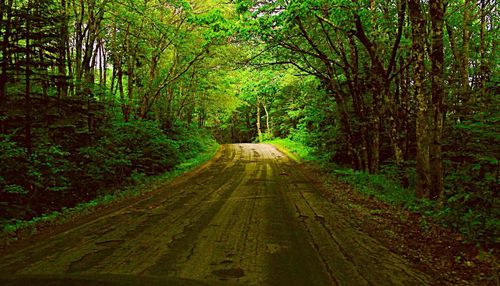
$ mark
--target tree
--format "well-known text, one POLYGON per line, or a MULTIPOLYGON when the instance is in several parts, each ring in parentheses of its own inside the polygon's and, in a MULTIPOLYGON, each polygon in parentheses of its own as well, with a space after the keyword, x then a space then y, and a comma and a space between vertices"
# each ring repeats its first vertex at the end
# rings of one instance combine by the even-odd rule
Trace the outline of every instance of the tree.
POLYGON ((430 11, 430 15, 432 26, 432 35, 430 60, 432 64, 431 74, 432 104, 431 122, 432 122, 430 154, 429 163, 432 168, 431 175, 431 184, 429 197, 435 200, 442 200, 444 193, 444 176, 442 150, 443 141, 442 143, 444 117, 445 115, 444 64, 443 30, 445 10, 445 3, 441 0, 429 1, 430 11))
POLYGON ((431 185, 431 174, 429 153, 430 149, 429 114, 429 97, 425 90, 424 82, 425 74, 425 21, 420 0, 409 0, 410 19, 412 24, 412 42, 413 56, 415 60, 414 75, 416 98, 417 102, 416 135, 417 140, 416 163, 417 181, 416 185, 417 195, 421 197, 429 197, 431 185))

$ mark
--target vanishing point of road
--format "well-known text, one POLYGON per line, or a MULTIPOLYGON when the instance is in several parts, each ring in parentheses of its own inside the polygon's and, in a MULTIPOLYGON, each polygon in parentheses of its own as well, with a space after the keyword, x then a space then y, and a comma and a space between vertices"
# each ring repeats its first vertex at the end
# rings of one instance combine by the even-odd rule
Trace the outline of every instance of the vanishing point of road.
POLYGON ((7 285, 271 285, 345 285, 349 286, 368 285, 427 285, 430 279, 360 229, 354 221, 323 195, 300 170, 295 163, 272 146, 261 144, 234 144, 223 146, 218 155, 206 166, 181 182, 164 187, 129 205, 95 219, 38 241, 15 251, 5 253, 0 259, 0 285, 7 285))

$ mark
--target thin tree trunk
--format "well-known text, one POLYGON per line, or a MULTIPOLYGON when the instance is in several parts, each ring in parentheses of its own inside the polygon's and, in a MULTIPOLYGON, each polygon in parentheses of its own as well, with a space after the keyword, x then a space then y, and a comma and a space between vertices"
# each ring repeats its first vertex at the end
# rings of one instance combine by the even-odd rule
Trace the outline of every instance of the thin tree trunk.
POLYGON ((484 98, 486 91, 486 74, 488 69, 487 62, 485 58, 486 52, 485 54, 486 48, 485 40, 486 26, 486 5, 487 5, 485 0, 481 0, 480 7, 480 46, 479 50, 480 64, 480 83, 479 83, 481 90, 481 98, 484 98))
POLYGON ((461 62, 462 60, 461 69, 461 77, 463 92, 463 99, 467 101, 468 97, 470 96, 468 92, 469 88, 469 76, 468 72, 469 58, 469 52, 470 32, 469 28, 470 16, 470 4, 471 0, 465 0, 464 6, 463 23, 462 30, 463 28, 462 39, 462 49, 461 62))
POLYGON ((265 100, 263 104, 262 103, 265 112, 266 118, 266 132, 268 140, 270 138, 271 138, 272 131, 271 129, 269 115, 266 104, 265 100))
MULTIPOLYGON (((31 10, 28 10, 26 20, 26 39, 25 37, 26 45, 26 52, 25 75, 25 136, 25 146, 27 150, 29 156, 32 152, 31 127, 31 84, 30 80, 31 72, 31 37, 30 33, 31 25, 30 17, 31 19, 31 10)), ((28 0, 27 7, 31 7, 31 1, 28 0)))
MULTIPOLYGON (((410 112, 409 95, 410 70, 408 67, 401 72, 400 76, 400 96, 399 111, 400 113, 399 120, 403 126, 399 129, 404 133, 403 151, 404 161, 408 160, 410 157, 410 146, 411 130, 412 130, 409 116, 410 112)), ((400 57, 400 67, 403 67, 405 65, 403 57, 400 57)))
POLYGON ((256 120, 256 124, 258 135, 259 142, 262 143, 263 141, 261 127, 260 116, 261 118, 260 109, 260 99, 257 95, 256 104, 257 113, 256 120))
POLYGON ((59 51, 58 68, 59 77, 58 82, 58 94, 59 98, 67 96, 67 91, 68 85, 67 87, 66 66, 66 61, 69 61, 66 54, 68 43, 68 22, 67 13, 66 0, 61 0, 62 22, 61 20, 60 31, 61 34, 60 37, 59 51))
POLYGON ((110 83, 110 94, 115 95, 116 93, 115 85, 116 71, 116 67, 117 66, 113 65, 111 76, 110 83))
POLYGON ((129 110, 128 105, 125 98, 123 84, 123 72, 120 64, 118 67, 117 74, 117 81, 120 97, 120 101, 123 117, 125 122, 129 122, 129 110))
POLYGON ((381 124, 380 119, 378 115, 374 115, 373 118, 374 116, 372 123, 372 141, 370 153, 371 154, 370 163, 370 173, 376 173, 379 171, 380 153, 380 142, 381 124))
MULTIPOLYGON (((128 88, 127 92, 128 102, 127 108, 131 111, 133 112, 131 106, 133 99, 134 93, 133 95, 134 89, 134 68, 135 62, 134 64, 135 59, 131 57, 127 66, 128 82, 128 88)), ((146 116, 146 112, 142 115, 146 116)))
POLYGON ((83 75, 82 62, 82 57, 83 37, 84 35, 82 30, 83 22, 85 11, 85 2, 82 0, 79 1, 80 9, 80 13, 78 13, 76 4, 74 2, 74 13, 75 17, 80 17, 76 20, 74 33, 75 39, 75 71, 76 81, 75 94, 81 94, 81 83, 83 75))
POLYGON ((345 100, 342 94, 336 88, 333 81, 331 79, 324 83, 325 88, 331 97, 332 96, 334 98, 337 105, 337 108, 340 118, 341 127, 345 137, 347 148, 347 155, 351 160, 351 165, 353 169, 357 169, 361 168, 362 164, 362 160, 357 149, 354 141, 355 137, 349 120, 349 116, 346 105, 345 100))
POLYGON ((67 64, 67 68, 68 78, 71 79, 67 87, 68 95, 70 96, 74 96, 75 94, 74 76, 73 59, 74 59, 72 51, 69 44, 69 34, 67 34, 67 41, 66 50, 67 64))

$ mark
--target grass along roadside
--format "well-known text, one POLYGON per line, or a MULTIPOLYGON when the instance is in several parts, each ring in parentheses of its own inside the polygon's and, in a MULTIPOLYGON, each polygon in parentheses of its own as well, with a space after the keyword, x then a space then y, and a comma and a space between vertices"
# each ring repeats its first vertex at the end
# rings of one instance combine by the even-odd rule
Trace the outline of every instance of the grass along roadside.
POLYGON ((355 187, 358 192, 367 196, 372 196, 383 202, 393 205, 403 206, 412 208, 416 208, 416 200, 415 193, 411 189, 403 188, 399 183, 383 174, 370 174, 359 171, 354 171, 350 169, 339 169, 331 164, 322 164, 321 160, 316 157, 312 148, 287 138, 283 139, 279 138, 265 142, 276 147, 281 152, 285 154, 298 163, 303 162, 314 162, 322 165, 322 169, 337 178, 355 187))
POLYGON ((304 160, 307 161, 316 161, 316 158, 312 154, 312 148, 306 146, 300 143, 293 141, 288 138, 282 139, 282 138, 273 139, 265 142, 265 143, 270 144, 274 146, 281 152, 285 154, 296 162, 300 162, 304 160))
POLYGON ((213 141, 213 143, 207 146, 207 150, 188 160, 178 165, 170 171, 157 176, 146 177, 144 176, 136 176, 134 185, 129 186, 124 189, 118 189, 87 202, 83 202, 71 208, 64 208, 60 211, 56 211, 38 216, 28 220, 17 220, 1 225, 0 236, 0 248, 8 245, 13 242, 31 237, 37 234, 40 229, 44 229, 65 224, 81 217, 92 214, 98 208, 105 208, 109 205, 127 198, 131 198, 139 196, 158 189, 173 182, 176 178, 202 167, 214 157, 220 148, 220 145, 213 141))

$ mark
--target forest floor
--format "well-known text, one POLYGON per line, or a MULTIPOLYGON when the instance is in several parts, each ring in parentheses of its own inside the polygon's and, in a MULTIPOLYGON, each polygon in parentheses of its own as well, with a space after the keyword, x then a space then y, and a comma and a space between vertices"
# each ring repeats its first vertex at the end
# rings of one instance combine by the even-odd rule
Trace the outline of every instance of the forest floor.
MULTIPOLYGON (((434 239, 431 243, 420 240, 426 237, 418 231, 410 217, 402 224, 403 213, 370 199, 359 196, 347 186, 332 180, 312 167, 298 164, 270 145, 236 144, 224 146, 216 157, 207 165, 197 171, 155 191, 111 209, 98 211, 89 220, 71 223, 60 231, 37 236, 23 244, 4 249, 0 256, 0 284, 5 285, 117 285, 401 285, 469 285, 470 278, 483 271, 486 278, 492 270, 464 255, 468 272, 433 257, 453 256, 460 239, 453 235, 442 243, 443 247, 448 244, 450 255, 433 251, 434 239), (426 245, 413 246, 417 241, 426 245)), ((444 239, 449 233, 440 234, 435 239, 444 239)), ((431 232, 437 232, 437 228, 431 227, 431 232)))

